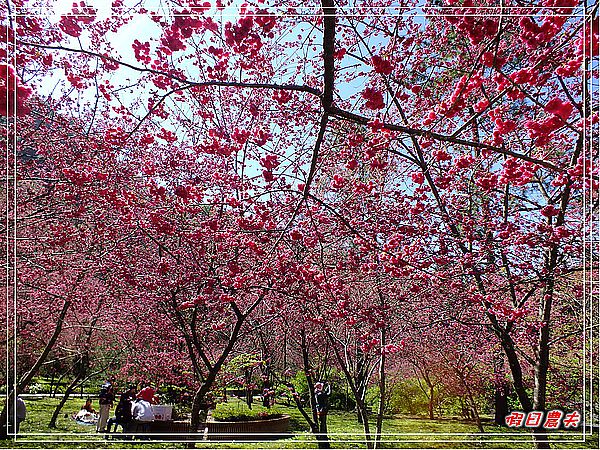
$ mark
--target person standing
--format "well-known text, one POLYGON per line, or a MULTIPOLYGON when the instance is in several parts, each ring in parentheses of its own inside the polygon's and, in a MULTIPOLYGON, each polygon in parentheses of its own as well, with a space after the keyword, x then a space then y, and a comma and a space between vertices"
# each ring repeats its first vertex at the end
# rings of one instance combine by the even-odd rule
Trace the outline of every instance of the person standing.
POLYGON ((319 424, 319 436, 316 438, 320 441, 328 441, 327 432, 327 415, 329 408, 329 398, 331 394, 331 388, 329 383, 318 382, 314 384, 315 402, 315 406, 319 424))
POLYGON ((329 397, 331 393, 331 388, 329 384, 324 384, 323 382, 315 383, 314 392, 315 390, 315 401, 317 413, 320 416, 326 416, 329 408, 329 397))
POLYGON ((18 434, 19 432, 21 423, 26 419, 27 412, 25 403, 21 397, 17 395, 16 402, 16 414, 15 433, 18 434))
POLYGON ((271 404, 270 393, 270 389, 267 387, 266 386, 263 390, 262 395, 262 402, 264 407, 269 408, 270 408, 271 404))
POLYGON ((105 432, 110 413, 110 410, 114 401, 114 392, 112 383, 109 381, 103 385, 102 385, 99 397, 99 416, 96 430, 99 432, 105 432))

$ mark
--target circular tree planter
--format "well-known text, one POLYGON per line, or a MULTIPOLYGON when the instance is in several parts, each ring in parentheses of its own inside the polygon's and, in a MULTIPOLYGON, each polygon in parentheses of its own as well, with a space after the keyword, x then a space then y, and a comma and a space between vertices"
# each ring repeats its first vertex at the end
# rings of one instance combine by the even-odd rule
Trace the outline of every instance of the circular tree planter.
POLYGON ((261 420, 227 422, 223 421, 211 421, 204 424, 204 430, 206 439, 211 440, 229 441, 242 440, 257 440, 255 441, 280 439, 290 437, 288 432, 290 415, 282 415, 281 417, 261 420))

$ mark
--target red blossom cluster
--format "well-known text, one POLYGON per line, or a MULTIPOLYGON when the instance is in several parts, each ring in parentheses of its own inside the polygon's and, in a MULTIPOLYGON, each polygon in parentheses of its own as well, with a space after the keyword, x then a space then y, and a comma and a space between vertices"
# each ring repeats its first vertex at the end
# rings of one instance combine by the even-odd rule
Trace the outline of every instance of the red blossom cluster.
POLYGON ((372 64, 375 72, 381 74, 388 75, 392 73, 393 69, 393 65, 389 60, 385 59, 378 55, 374 55, 371 59, 372 64))
POLYGON ((268 183, 269 183, 273 182, 275 178, 274 177, 273 172, 270 170, 263 170, 262 173, 264 180, 268 183))
POLYGON ((174 19, 172 23, 169 27, 164 29, 163 35, 161 38, 161 44, 163 45, 163 49, 167 54, 187 49, 184 40, 189 38, 200 29, 204 28, 206 23, 196 14, 184 9, 183 11, 174 11, 174 19))
POLYGON ((453 117, 461 111, 466 105, 466 100, 470 93, 480 88, 483 83, 483 79, 481 75, 476 74, 470 77, 466 75, 462 76, 456 85, 455 88, 448 101, 442 101, 439 106, 440 110, 448 117, 453 117))
POLYGON ((234 52, 252 58, 257 56, 263 45, 259 32, 271 38, 274 36, 272 30, 276 24, 276 17, 263 10, 259 10, 255 13, 249 12, 245 3, 241 8, 241 18, 234 24, 228 21, 225 25, 225 42, 232 48, 234 52), (257 24, 258 30, 253 26, 257 24))
POLYGON ((433 159, 437 162, 441 162, 448 161, 452 160, 452 159, 451 155, 447 153, 444 149, 437 149, 433 151, 433 159))
POLYGON ((15 115, 22 116, 28 113, 29 109, 25 104, 26 100, 31 96, 32 90, 28 87, 22 84, 15 73, 13 67, 6 64, 0 64, 0 115, 8 117, 15 115))
POLYGON ((375 110, 384 109, 385 105, 383 94, 375 88, 368 87, 363 90, 361 94, 362 98, 366 100, 365 107, 369 109, 375 110))
POLYGON ((66 168, 62 170, 62 173, 69 182, 79 187, 83 186, 87 183, 95 181, 105 181, 108 177, 107 173, 100 172, 90 167, 83 167, 78 169, 70 168, 66 168))
POLYGON ((421 184, 424 182, 425 178, 422 172, 414 172, 412 173, 411 174, 411 178, 413 182, 417 184, 421 184))
POLYGON ((556 97, 554 97, 547 103, 544 109, 547 113, 556 115, 565 121, 569 118, 573 110, 573 105, 568 101, 563 101, 556 97))
POLYGON ((527 121, 525 125, 534 141, 537 146, 543 146, 549 143, 552 137, 552 133, 564 126, 566 121, 570 116, 573 110, 573 105, 567 101, 563 101, 556 97, 548 102, 544 109, 548 113, 552 116, 540 121, 527 121))
POLYGON ((494 67, 499 69, 507 62, 507 58, 503 56, 501 52, 494 53, 487 51, 482 54, 482 63, 487 67, 494 67))
POLYGON ((293 97, 293 95, 291 91, 285 90, 277 90, 273 92, 272 97, 275 100, 281 105, 288 103, 293 97))
POLYGON ((455 159, 455 167, 458 169, 465 169, 471 167, 475 161, 475 158, 471 155, 462 155, 455 159))
POLYGON ((541 73, 539 69, 533 68, 524 68, 510 74, 509 78, 517 84, 521 85, 540 86, 544 85, 552 75, 549 73, 541 73))
POLYGON ((491 173, 485 174, 485 173, 475 178, 475 182, 478 186, 487 191, 491 190, 497 187, 498 183, 498 175, 491 173))
POLYGON ((556 8, 552 10, 553 15, 546 18, 539 26, 535 20, 527 16, 522 17, 519 23, 521 27, 522 31, 519 38, 526 44, 529 49, 535 49, 548 42, 561 30, 573 8, 577 5, 578 0, 545 0, 544 6, 556 8))
POLYGON ((277 23, 277 15, 270 13, 264 9, 258 9, 254 16, 254 20, 256 24, 260 27, 262 31, 267 37, 272 38, 273 36, 272 31, 277 23))
POLYGON ((262 129, 258 129, 255 133, 254 138, 254 142, 258 147, 263 146, 271 139, 271 135, 269 132, 262 129))
POLYGON ((136 59, 141 62, 145 64, 149 64, 152 60, 149 55, 150 51, 150 43, 148 42, 141 43, 138 39, 135 39, 132 45, 136 59))
POLYGON ((268 155, 263 158, 260 159, 260 164, 268 170, 272 170, 278 167, 280 163, 278 158, 277 155, 268 155))
POLYGON ((331 185, 333 189, 341 189, 345 186, 346 182, 346 179, 342 176, 338 174, 334 174, 332 182, 331 185))
MULTIPOLYGON (((454 25, 460 34, 465 34, 473 45, 479 44, 485 37, 494 38, 498 30, 498 20, 494 18, 481 17, 478 13, 477 9, 473 8, 474 4, 473 0, 464 0, 461 6, 446 10, 444 17, 449 23, 454 25)), ((455 0, 451 0, 446 3, 453 5, 458 2, 455 0)))
POLYGON ((552 217, 557 216, 560 212, 559 208, 558 210, 554 205, 547 205, 540 210, 540 213, 544 216, 549 218, 552 217))
POLYGON ((503 169, 500 175, 500 182, 504 184, 513 183, 518 186, 524 185, 530 182, 538 169, 533 163, 519 160, 513 157, 509 157, 503 164, 503 169))
POLYGON ((83 30, 79 23, 88 24, 94 22, 96 15, 96 9, 87 5, 83 0, 78 4, 73 2, 72 10, 72 14, 60 16, 59 27, 64 33, 74 37, 79 37, 83 30))
MULTIPOLYGON (((577 57, 576 58, 570 59, 565 62, 559 67, 555 71, 556 74, 563 77, 570 77, 574 76, 577 71, 581 69, 583 57, 577 57)), ((595 46, 598 46, 597 42, 595 46)))
POLYGON ((158 212, 151 212, 148 216, 150 223, 156 232, 167 235, 172 235, 176 233, 177 229, 176 225, 170 221, 165 218, 161 212, 157 211, 158 212))
POLYGON ((529 311, 525 308, 514 308, 508 305, 502 300, 497 300, 492 297, 488 297, 488 301, 490 305, 489 312, 495 316, 500 319, 506 320, 509 322, 513 322, 526 315, 529 311))

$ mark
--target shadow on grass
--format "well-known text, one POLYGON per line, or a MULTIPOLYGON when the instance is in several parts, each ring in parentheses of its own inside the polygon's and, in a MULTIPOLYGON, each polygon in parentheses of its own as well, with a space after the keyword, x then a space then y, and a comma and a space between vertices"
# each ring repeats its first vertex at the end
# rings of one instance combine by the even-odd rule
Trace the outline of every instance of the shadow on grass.
POLYGON ((304 421, 294 417, 290 417, 289 424, 289 430, 287 430, 291 433, 296 432, 306 432, 310 431, 308 424, 304 421))

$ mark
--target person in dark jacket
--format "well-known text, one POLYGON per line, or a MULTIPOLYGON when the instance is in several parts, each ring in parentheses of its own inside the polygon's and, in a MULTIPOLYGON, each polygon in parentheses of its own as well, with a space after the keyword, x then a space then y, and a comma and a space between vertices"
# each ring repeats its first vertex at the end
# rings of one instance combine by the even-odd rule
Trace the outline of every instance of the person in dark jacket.
POLYGON ((326 415, 328 411, 329 407, 329 397, 331 394, 331 388, 329 384, 325 384, 321 382, 317 382, 319 383, 315 383, 314 389, 315 393, 315 399, 317 414, 320 415, 326 415))
POLYGON ((136 390, 135 386, 130 386, 128 390, 122 393, 120 400, 115 410, 115 417, 109 420, 107 426, 107 432, 110 434, 113 423, 115 426, 114 431, 116 432, 119 425, 121 425, 123 432, 129 432, 129 426, 132 420, 132 403, 136 397, 136 390))

